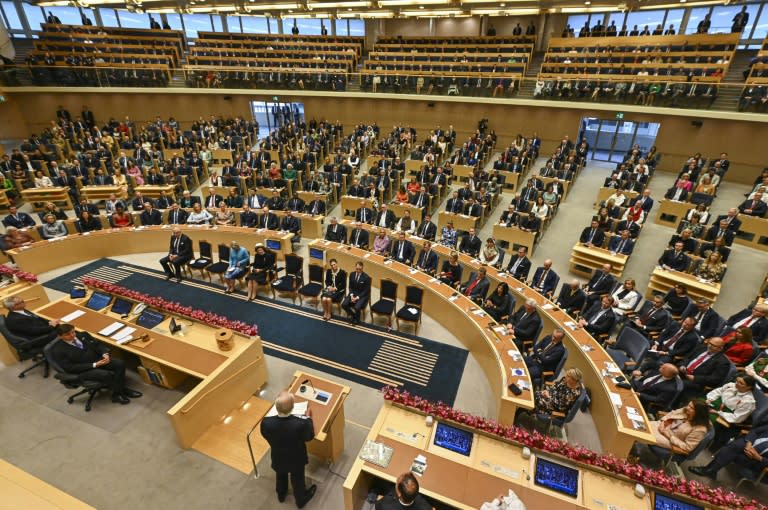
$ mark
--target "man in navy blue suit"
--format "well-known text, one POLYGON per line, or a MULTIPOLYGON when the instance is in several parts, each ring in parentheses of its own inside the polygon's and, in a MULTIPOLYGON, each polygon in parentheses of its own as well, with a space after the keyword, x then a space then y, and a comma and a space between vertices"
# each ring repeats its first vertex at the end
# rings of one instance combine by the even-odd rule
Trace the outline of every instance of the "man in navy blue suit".
POLYGON ((361 311, 365 307, 368 302, 370 295, 371 278, 363 270, 363 262, 356 262, 355 271, 350 273, 348 287, 348 294, 344 299, 342 303, 342 308, 348 313, 353 324, 359 324, 361 311))
POLYGON ((433 274, 436 272, 438 263, 438 255, 432 248, 432 243, 426 239, 423 244, 423 247, 419 255, 415 265, 416 268, 429 274, 433 274))
POLYGON ((551 269, 552 261, 551 259, 546 259, 541 267, 537 268, 530 284, 534 290, 547 297, 551 297, 559 280, 559 278, 555 271, 551 269))
POLYGON ((650 211, 653 205, 654 201, 650 196, 650 189, 645 189, 641 196, 636 197, 629 202, 631 206, 635 205, 636 203, 640 203, 642 208, 645 213, 646 217, 650 211))
POLYGON ((578 325, 594 337, 609 333, 615 321, 615 315, 612 310, 613 298, 608 295, 604 295, 600 302, 596 302, 587 310, 579 321, 578 325))
POLYGON ((392 246, 390 256, 397 261, 409 265, 411 264, 415 256, 415 250, 412 243, 410 241, 406 240, 404 231, 398 234, 398 239, 392 246))
POLYGON ((587 297, 585 305, 585 309, 589 308, 591 305, 599 300, 601 296, 608 294, 615 285, 616 281, 611 273, 612 269, 612 265, 609 263, 605 263, 601 269, 595 271, 589 281, 584 287, 584 291, 587 297))
POLYGON ((631 239, 629 230, 622 230, 618 236, 613 236, 609 243, 609 251, 619 254, 625 255, 629 255, 632 253, 634 246, 634 241, 631 239))
MULTIPOLYGON (((524 358, 527 367, 532 380, 535 386, 541 386, 542 372, 554 372, 566 352, 565 348, 562 344, 562 340, 564 336, 564 330, 560 328, 556 328, 551 334, 545 337, 535 345, 530 354, 524 358)), ((553 375, 557 377, 558 373, 553 375)))

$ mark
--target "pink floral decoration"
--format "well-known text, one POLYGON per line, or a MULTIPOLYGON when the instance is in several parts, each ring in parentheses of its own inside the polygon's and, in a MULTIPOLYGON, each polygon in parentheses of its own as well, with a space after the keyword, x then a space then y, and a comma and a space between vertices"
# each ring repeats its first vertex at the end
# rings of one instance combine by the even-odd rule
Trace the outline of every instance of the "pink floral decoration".
POLYGON ((146 305, 166 312, 185 317, 214 326, 226 328, 250 336, 258 336, 258 326, 240 321, 233 321, 223 316, 186 306, 176 302, 169 301, 157 296, 152 296, 114 284, 93 278, 83 278, 83 285, 128 299, 146 304, 146 305))
POLYGON ((501 424, 496 421, 479 416, 470 415, 441 402, 436 403, 391 386, 382 388, 384 399, 400 406, 407 407, 442 420, 454 422, 523 446, 553 454, 603 470, 673 494, 680 494, 707 504, 731 510, 768 510, 765 505, 757 501, 749 499, 718 487, 712 487, 693 480, 688 480, 668 475, 662 471, 648 468, 627 462, 612 455, 601 455, 582 446, 575 445, 534 432, 530 432, 518 427, 501 424))
POLYGON ((4 265, 0 265, 0 275, 15 276, 20 280, 32 283, 36 283, 38 281, 38 277, 31 273, 20 270, 4 265))

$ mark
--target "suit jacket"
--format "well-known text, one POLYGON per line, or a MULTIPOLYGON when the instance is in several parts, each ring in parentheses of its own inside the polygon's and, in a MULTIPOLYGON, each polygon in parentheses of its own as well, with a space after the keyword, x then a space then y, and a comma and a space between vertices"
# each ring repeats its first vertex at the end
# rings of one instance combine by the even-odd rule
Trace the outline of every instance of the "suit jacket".
POLYGON ((362 208, 357 209, 355 213, 355 220, 364 223, 372 224, 375 220, 376 216, 373 210, 369 208, 364 208, 360 207, 362 208), (365 219, 362 217, 365 216, 365 219))
MULTIPOLYGON (((488 293, 490 286, 490 282, 486 275, 486 277, 479 281, 472 290, 471 294, 468 296, 472 299, 484 299, 488 293)), ((478 275, 473 273, 468 281, 464 285, 463 289, 468 289, 470 285, 472 285, 478 277, 478 275)))
POLYGON ((428 273, 432 273, 436 272, 438 263, 438 255, 435 251, 430 249, 428 253, 422 249, 416 262, 416 267, 419 269, 428 273))
POLYGON ((270 230, 276 230, 279 225, 279 220, 276 214, 270 212, 268 213, 259 215, 258 223, 257 224, 257 228, 266 228, 270 230))
POLYGON ((366 229, 362 228, 357 229, 357 228, 351 230, 350 232, 348 241, 350 245, 362 248, 367 249, 369 244, 369 233, 366 229))
POLYGON ((179 203, 180 207, 185 209, 193 207, 195 203, 201 203, 200 197, 195 196, 191 196, 187 199, 188 198, 182 198, 179 203))
MULTIPOLYGON (((670 187, 664 196, 668 199, 672 200, 677 192, 678 188, 674 187, 670 187)), ((678 200, 680 202, 685 202, 688 196, 688 192, 684 189, 680 189, 680 194, 678 200)))
POLYGON ((464 202, 459 198, 452 198, 447 201, 446 210, 448 212, 459 214, 463 213, 464 206, 464 202))
POLYGON ((586 290, 596 294, 601 295, 609 293, 616 283, 615 278, 611 274, 605 275, 601 269, 596 269, 587 284, 586 290))
MULTIPOLYGON (((768 333, 768 320, 766 317, 762 317, 751 324, 750 329, 752 330, 753 340, 758 343, 762 343, 768 333)), ((733 328, 734 325, 744 319, 751 314, 751 309, 747 308, 733 315, 727 320, 726 325, 729 328, 733 328)))
POLYGON ((348 294, 357 296, 360 300, 367 301, 369 297, 371 284, 371 277, 364 272, 361 272, 359 276, 356 271, 349 272, 348 294))
MULTIPOLYGON (((712 242, 721 234, 719 224, 719 222, 715 222, 707 231, 705 238, 705 240, 712 242)), ((722 234, 726 246, 731 246, 733 242, 735 235, 735 231, 728 228, 722 234)), ((701 254, 704 250, 704 246, 702 246, 701 254)), ((711 247, 708 249, 712 249, 711 247)))
POLYGON ((376 214, 376 216, 374 223, 377 226, 381 226, 382 216, 385 216, 384 220, 386 228, 393 229, 396 223, 397 219, 396 215, 390 210, 380 211, 376 214))
POLYGON ((427 240, 434 240, 436 236, 437 231, 437 227, 433 222, 429 221, 423 221, 418 227, 416 231, 417 236, 427 240))
POLYGON ((712 224, 716 226, 719 226, 720 221, 724 219, 728 221, 728 229, 734 232, 738 231, 741 224, 741 220, 736 217, 730 218, 726 215, 719 215, 712 224))
POLYGON ((540 282, 541 276, 544 271, 543 265, 542 267, 537 268, 531 281, 531 286, 542 294, 547 295, 554 292, 556 286, 559 278, 556 272, 550 269, 546 275, 543 282, 540 282))
POLYGON ((207 196, 203 205, 204 208, 211 208, 218 207, 223 198, 222 196, 217 194, 207 196))
POLYGON ((643 210, 646 214, 646 216, 651 209, 653 205, 654 201, 651 197, 645 197, 641 196, 636 197, 630 201, 630 206, 634 206, 637 202, 642 201, 641 206, 643 210))
MULTIPOLYGON (((707 338, 715 336, 719 333, 718 328, 720 324, 720 315, 711 307, 707 309, 707 310, 697 323, 699 332, 702 338, 707 338)), ((695 309, 693 314, 689 315, 690 316, 696 318, 698 314, 698 309, 695 309)))
POLYGON ((288 200, 285 207, 295 212, 303 212, 305 207, 305 203, 302 199, 295 196, 288 200))
POLYGON ((631 238, 626 240, 621 247, 621 251, 619 252, 619 246, 624 240, 619 236, 613 236, 610 241, 608 249, 614 252, 619 253, 626 255, 630 255, 632 253, 634 246, 634 242, 631 238))
POLYGON ((35 225, 35 221, 29 214, 22 212, 17 212, 16 216, 8 215, 3 219, 3 224, 7 227, 12 226, 18 229, 33 226, 35 225))
POLYGON ((326 206, 325 201, 315 199, 305 206, 305 212, 311 214, 324 215, 326 210, 326 206))
POLYGON ((411 264, 415 257, 415 249, 413 245, 410 241, 406 240, 402 241, 398 240, 392 243, 390 252, 390 256, 397 261, 409 265, 411 264), (400 256, 401 248, 402 243, 402 256, 400 256))
POLYGON ((586 301, 586 295, 582 289, 578 288, 574 291, 568 283, 564 283, 557 298, 557 302, 566 312, 571 313, 582 309, 586 301))
POLYGON ((150 212, 146 210, 140 214, 141 224, 145 226, 154 225, 160 225, 162 222, 162 215, 159 210, 153 208, 150 212))
POLYGON ((482 242, 479 237, 475 235, 471 240, 469 234, 462 237, 458 245, 458 249, 460 252, 468 254, 474 257, 477 257, 479 253, 482 246, 482 242))
POLYGON ((548 335, 535 344, 533 353, 531 359, 538 364, 542 372, 554 372, 562 358, 565 354, 566 350, 562 343, 552 344, 551 339, 551 335, 548 335))
POLYGON ((600 302, 598 301, 593 303, 591 307, 586 311, 583 317, 588 323, 584 329, 594 336, 602 334, 608 333, 612 327, 615 321, 615 315, 611 309, 603 310, 600 302))
POLYGON ((168 224, 185 224, 189 215, 188 212, 183 209, 179 209, 176 211, 170 210, 168 213, 167 220, 168 224))
MULTIPOLYGON (((692 383, 702 389, 707 386, 712 387, 718 387, 724 383, 731 366, 730 361, 723 352, 719 352, 698 366, 693 372, 694 379, 692 383)), ((701 344, 684 360, 681 372, 702 353, 707 349, 707 345, 701 344)))
POLYGON ((261 423, 260 430, 263 437, 267 440, 271 449, 271 467, 278 473, 287 473, 302 470, 308 462, 306 443, 314 438, 314 429, 312 419, 308 417, 291 416, 286 417, 274 416, 264 418, 261 423))
POLYGON ((340 224, 332 225, 334 224, 329 224, 326 231, 325 240, 342 243, 346 243, 346 227, 340 224))
POLYGON ((513 276, 519 280, 526 280, 528 276, 531 266, 530 260, 527 256, 523 258, 517 266, 517 269, 513 272, 512 270, 515 265, 520 257, 518 254, 511 257, 507 267, 507 271, 513 276))
POLYGON ((595 228, 593 234, 592 230, 592 226, 584 228, 582 232, 579 239, 580 243, 585 243, 590 242, 594 245, 600 247, 603 245, 605 238, 605 234, 601 228, 595 228))
POLYGON ((761 200, 753 200, 747 199, 738 207, 739 211, 743 214, 749 214, 749 215, 762 218, 765 217, 766 213, 768 210, 768 205, 761 200), (743 212, 747 209, 751 209, 752 210, 751 214, 743 212), (753 208, 753 202, 755 203, 753 208))
POLYGON ((640 229, 640 225, 636 222, 632 222, 631 226, 629 220, 622 220, 617 226, 616 232, 620 232, 624 230, 629 230, 630 236, 633 240, 639 235, 640 229))
POLYGON ((526 315, 525 307, 522 306, 510 316, 510 321, 514 326, 514 333, 517 341, 521 342, 526 341, 535 341, 535 336, 541 323, 541 319, 536 311, 526 315))
POLYGON ((52 328, 47 320, 34 314, 29 315, 16 311, 10 311, 6 317, 6 326, 10 332, 25 338, 29 339, 53 333, 54 329, 52 328))
POLYGON ((92 216, 98 216, 100 213, 98 206, 94 204, 87 203, 84 207, 79 204, 75 205, 74 208, 75 216, 80 217, 83 210, 87 210, 92 216))
POLYGON ((296 234, 301 230, 301 224, 298 218, 294 216, 284 216, 280 224, 280 229, 289 232, 296 234))
POLYGON ((690 263, 690 258, 686 254, 682 252, 675 254, 674 249, 667 249, 662 255, 658 261, 660 265, 668 267, 677 271, 685 271, 688 267, 690 263))
POLYGON ((669 311, 663 308, 655 309, 652 307, 637 317, 643 324, 645 332, 654 332, 661 331, 668 325, 670 318, 669 311))
POLYGON ((250 210, 248 212, 244 211, 240 213, 240 226, 247 228, 253 228, 257 226, 258 222, 258 214, 250 210))
POLYGON ((631 383, 633 388, 637 393, 642 403, 653 403, 666 404, 672 401, 676 394, 677 383, 678 377, 666 380, 659 375, 656 369, 654 372, 643 378, 634 380, 631 383))
POLYGON ((680 330, 680 323, 676 321, 672 321, 662 332, 655 344, 655 348, 662 351, 669 352, 669 357, 674 358, 678 357, 683 358, 687 357, 699 344, 701 339, 695 329, 684 333, 680 337, 671 348, 665 346, 665 343, 677 334, 680 330))
POLYGON ((82 349, 76 345, 62 340, 57 341, 52 347, 51 354, 53 358, 66 372, 76 374, 85 372, 93 369, 93 364, 104 356, 102 355, 110 350, 106 346, 96 341, 86 334, 78 333, 77 337, 83 345, 82 349))
POLYGON ((193 256, 193 244, 191 239, 187 235, 182 233, 179 238, 178 245, 176 243, 176 238, 172 235, 169 244, 169 254, 173 254, 178 256, 181 258, 191 259, 193 256))

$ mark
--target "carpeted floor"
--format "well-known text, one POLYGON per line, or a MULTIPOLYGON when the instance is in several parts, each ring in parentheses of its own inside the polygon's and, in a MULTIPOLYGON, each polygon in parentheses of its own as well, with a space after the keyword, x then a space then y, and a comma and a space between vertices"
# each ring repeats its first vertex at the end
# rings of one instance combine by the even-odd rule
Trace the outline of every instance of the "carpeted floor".
POLYGON ((378 388, 388 384, 396 384, 411 392, 433 400, 439 400, 452 405, 456 396, 460 379, 468 354, 466 350, 370 324, 352 326, 345 320, 323 321, 314 308, 295 306, 290 303, 260 296, 256 302, 247 302, 243 294, 224 295, 220 286, 200 280, 186 280, 181 284, 166 281, 163 272, 108 259, 103 259, 86 265, 48 282, 46 286, 66 293, 85 276, 97 278, 132 289, 226 316, 231 319, 257 324, 267 353, 307 367, 321 369, 374 388, 378 388))

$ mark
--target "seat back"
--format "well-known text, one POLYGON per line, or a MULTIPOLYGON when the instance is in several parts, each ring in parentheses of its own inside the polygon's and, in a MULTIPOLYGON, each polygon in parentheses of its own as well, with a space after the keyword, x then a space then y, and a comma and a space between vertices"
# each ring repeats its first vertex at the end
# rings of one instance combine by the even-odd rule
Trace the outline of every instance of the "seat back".
POLYGON ((5 315, 0 315, 0 332, 6 339, 11 346, 18 351, 23 348, 23 344, 28 340, 13 333, 7 328, 5 315))
POLYGON ((686 456, 681 454, 673 456, 672 460, 676 462, 688 461, 693 460, 706 448, 707 448, 714 438, 715 434, 715 427, 710 426, 707 431, 705 435, 696 447, 691 450, 686 456))
POLYGON ((226 244, 222 244, 224 243, 218 245, 218 256, 219 262, 227 262, 229 261, 230 253, 230 247, 226 244))
POLYGON ((554 371, 554 378, 557 379, 559 375, 562 371, 567 361, 569 353, 567 348, 565 348, 563 354, 554 371))
POLYGON ((643 335, 633 328, 626 327, 620 333, 616 343, 615 348, 623 351, 633 360, 639 364, 649 348, 649 342, 643 335))
POLYGON ((61 374, 66 374, 67 372, 57 362, 52 355, 53 348, 55 344, 61 340, 57 338, 45 345, 43 353, 50 366, 56 373, 61 374))
POLYGON ((319 264, 311 263, 308 265, 309 283, 318 283, 322 285, 324 282, 324 267, 319 264))
POLYGON ((498 259, 494 267, 498 269, 502 268, 505 256, 505 250, 502 248, 497 248, 498 252, 498 259))
POLYGON ((421 309, 422 305, 424 291, 423 288, 416 286, 410 286, 410 285, 406 287, 406 297, 405 301, 407 305, 416 307, 421 309))
POLYGON ((751 416, 751 422, 753 427, 764 424, 764 423, 768 422, 768 395, 766 395, 760 386, 756 384, 752 391, 755 401, 756 406, 751 416))
POLYGON ((577 413, 582 407, 585 403, 588 397, 586 388, 582 383, 580 394, 578 398, 574 402, 568 410, 564 418, 561 426, 571 422, 575 417, 577 413))
POLYGON ((698 313, 698 308, 695 302, 689 298, 688 304, 683 311, 681 315, 681 319, 691 316, 696 316, 698 313))
POLYGON ((285 256, 286 270, 286 274, 299 278, 303 277, 303 257, 299 256, 295 254, 288 254, 285 256))
POLYGON ((690 202, 697 205, 702 203, 709 207, 712 203, 714 198, 713 196, 706 193, 694 192, 690 198, 690 202))
POLYGON ((381 279, 380 284, 380 299, 385 300, 396 302, 397 300, 397 293, 398 285, 393 281, 389 279, 381 279))

